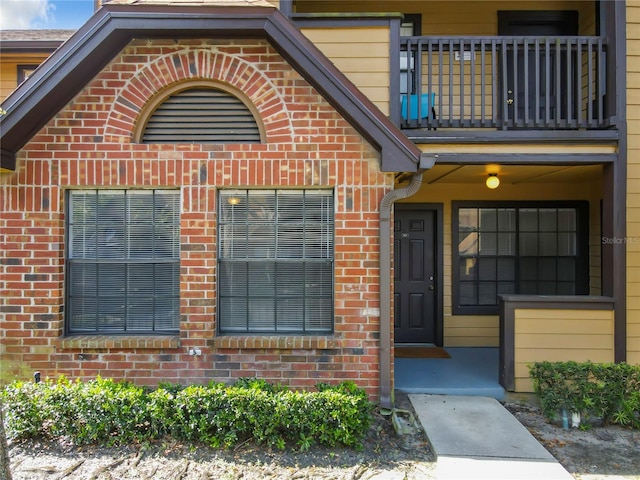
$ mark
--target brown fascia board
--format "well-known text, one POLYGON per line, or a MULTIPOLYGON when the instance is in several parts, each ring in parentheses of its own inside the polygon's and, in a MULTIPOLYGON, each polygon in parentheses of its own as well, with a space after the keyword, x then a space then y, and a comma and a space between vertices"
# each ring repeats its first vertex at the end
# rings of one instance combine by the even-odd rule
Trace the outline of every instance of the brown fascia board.
POLYGON ((67 41, 59 48, 24 82, 3 102, 2 107, 7 113, 0 118, 0 143, 2 147, 1 168, 15 169, 15 154, 134 38, 265 38, 312 85, 381 153, 381 170, 391 172, 416 172, 420 161, 421 151, 365 96, 277 9, 264 7, 184 7, 149 5, 106 5, 100 9, 67 41))

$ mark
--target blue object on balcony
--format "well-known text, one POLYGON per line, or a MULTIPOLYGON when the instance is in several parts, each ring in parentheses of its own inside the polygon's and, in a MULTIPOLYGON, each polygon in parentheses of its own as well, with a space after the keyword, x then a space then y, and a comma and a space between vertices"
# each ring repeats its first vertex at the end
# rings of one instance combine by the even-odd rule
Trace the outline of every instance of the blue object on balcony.
POLYGON ((435 102, 435 93, 426 93, 421 95, 413 94, 409 95, 405 94, 401 94, 401 114, 404 120, 417 120, 420 118, 427 118, 430 116, 435 119, 435 111, 432 112, 435 102), (419 113, 419 109, 421 117, 418 117, 419 113), (417 108, 419 104, 421 108, 417 108))

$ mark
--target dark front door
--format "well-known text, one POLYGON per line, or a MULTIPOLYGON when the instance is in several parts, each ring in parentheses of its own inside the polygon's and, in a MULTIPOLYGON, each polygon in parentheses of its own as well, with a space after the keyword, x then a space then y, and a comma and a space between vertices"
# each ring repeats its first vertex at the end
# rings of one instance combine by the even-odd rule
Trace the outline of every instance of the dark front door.
POLYGON ((438 321, 436 296, 438 288, 436 266, 436 240, 437 218, 435 210, 408 208, 397 204, 395 212, 394 232, 395 311, 395 343, 440 343, 437 337, 438 321))
MULTIPOLYGON (((506 52, 506 85, 502 85, 502 89, 506 89, 506 102, 503 106, 503 118, 509 126, 523 126, 524 122, 541 121, 559 121, 567 118, 569 105, 575 118, 575 102, 567 102, 567 85, 570 80, 575 87, 576 79, 567 79, 567 53, 566 48, 559 50, 554 46, 548 50, 542 48, 538 51, 529 43, 525 51, 524 43, 514 44, 506 52)), ((503 36, 534 36, 541 37, 578 36, 578 13, 574 11, 499 11, 498 16, 498 35, 503 36)), ((575 53, 570 53, 570 61, 575 64, 575 53)), ((501 95, 499 99, 503 100, 505 96, 501 95)), ((575 67, 570 70, 575 73, 575 67)))

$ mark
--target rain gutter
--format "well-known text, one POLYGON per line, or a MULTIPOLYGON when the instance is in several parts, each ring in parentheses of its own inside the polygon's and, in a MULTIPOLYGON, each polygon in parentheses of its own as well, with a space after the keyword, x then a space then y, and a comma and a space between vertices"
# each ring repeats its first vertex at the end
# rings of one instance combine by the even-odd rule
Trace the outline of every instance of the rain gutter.
POLYGON ((391 367, 391 260, 391 221, 393 205, 398 200, 413 196, 420 190, 422 183, 422 176, 424 172, 432 167, 438 156, 421 153, 417 172, 412 174, 411 180, 408 186, 392 190, 385 195, 381 201, 380 206, 380 325, 380 391, 379 400, 381 408, 390 410, 394 408, 394 399, 392 394, 391 367))

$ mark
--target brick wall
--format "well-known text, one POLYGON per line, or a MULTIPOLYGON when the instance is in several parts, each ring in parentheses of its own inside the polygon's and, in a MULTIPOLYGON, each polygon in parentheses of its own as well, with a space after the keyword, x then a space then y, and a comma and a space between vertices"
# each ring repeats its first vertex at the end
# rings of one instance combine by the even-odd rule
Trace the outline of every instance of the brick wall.
POLYGON ((44 377, 64 374, 74 378, 88 378, 98 374, 152 385, 162 380, 189 383, 257 376, 297 387, 313 386, 319 381, 354 379, 375 397, 378 385, 378 205, 383 196, 392 186, 394 178, 379 171, 379 154, 266 42, 255 40, 224 42, 203 41, 139 40, 131 43, 19 152, 19 170, 2 178, 0 231, 2 246, 2 349, 4 365, 10 362, 13 375, 26 376, 39 369, 44 377), (323 186, 336 189, 335 237, 335 334, 324 337, 216 337, 216 197, 218 187, 282 187, 323 186), (181 237, 181 320, 179 337, 127 336, 64 337, 64 322, 65 188, 100 187, 176 187, 182 190, 181 237), (186 81, 220 82, 248 100, 258 114, 265 140, 262 144, 142 144, 134 141, 144 107, 164 89, 186 81), (191 346, 203 349, 200 358, 187 355, 191 346))

